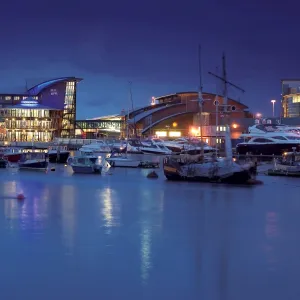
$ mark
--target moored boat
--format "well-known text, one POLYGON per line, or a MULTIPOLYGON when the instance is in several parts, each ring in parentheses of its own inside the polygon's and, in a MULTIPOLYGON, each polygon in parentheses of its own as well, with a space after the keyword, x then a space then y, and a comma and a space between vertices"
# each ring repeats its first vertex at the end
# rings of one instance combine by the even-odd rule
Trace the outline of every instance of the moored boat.
POLYGON ((202 159, 199 155, 199 162, 191 162, 187 161, 181 162, 180 158, 170 157, 165 157, 163 164, 163 170, 165 175, 168 180, 181 180, 186 181, 209 182, 225 183, 236 184, 240 184, 247 183, 251 178, 251 170, 252 164, 246 164, 242 166, 236 163, 225 158, 206 158, 202 159))
POLYGON ((67 149, 67 147, 65 146, 56 145, 54 146, 49 147, 48 152, 49 162, 52 163, 66 163, 69 157, 70 153, 67 149))
POLYGON ((38 170, 43 171, 47 170, 48 166, 48 162, 46 154, 43 152, 26 152, 28 153, 23 153, 20 160, 18 164, 20 170, 38 170))
MULTIPOLYGON (((193 160, 188 159, 183 161, 174 157, 165 157, 163 165, 163 170, 165 175, 168 180, 182 180, 204 182, 210 182, 234 184, 248 184, 252 178, 252 174, 255 170, 255 164, 250 163, 248 164, 240 165, 233 161, 232 152, 232 146, 230 136, 230 128, 227 121, 225 136, 225 150, 226 154, 225 158, 218 158, 216 154, 217 153, 207 154, 205 156, 203 144, 201 148, 201 154, 193 157, 193 160)), ((228 106, 227 101, 227 82, 225 66, 225 57, 223 54, 223 78, 217 77, 222 80, 224 84, 224 100, 222 104, 224 108, 225 122, 229 113, 227 110, 228 106)), ((203 103, 201 73, 200 71, 200 87, 198 96, 199 110, 199 115, 202 116, 202 107, 203 103)), ((200 130, 200 141, 202 141, 202 130, 200 130)), ((200 116, 200 128, 202 128, 202 119, 200 116)))
POLYGON ((21 149, 10 147, 3 147, 1 148, 0 149, 0 157, 7 159, 7 161, 15 163, 19 161, 21 159, 22 151, 21 149))
POLYGON ((172 155, 172 151, 165 146, 162 140, 158 139, 147 139, 149 140, 142 141, 142 147, 140 147, 140 151, 145 154, 168 155, 172 155))
POLYGON ((275 176, 283 176, 296 177, 300 177, 300 152, 293 151, 295 152, 290 152, 284 153, 281 159, 275 159, 273 169, 269 169, 267 173, 268 175, 275 176))
POLYGON ((121 156, 121 155, 119 156, 114 156, 107 158, 106 159, 106 160, 112 168, 113 167, 124 167, 135 168, 139 167, 139 166, 141 162, 139 161, 126 156, 121 156))
POLYGON ((89 174, 94 174, 92 173, 101 174, 102 168, 103 167, 99 164, 97 164, 97 158, 95 159, 90 157, 82 156, 75 156, 70 164, 74 173, 89 174))

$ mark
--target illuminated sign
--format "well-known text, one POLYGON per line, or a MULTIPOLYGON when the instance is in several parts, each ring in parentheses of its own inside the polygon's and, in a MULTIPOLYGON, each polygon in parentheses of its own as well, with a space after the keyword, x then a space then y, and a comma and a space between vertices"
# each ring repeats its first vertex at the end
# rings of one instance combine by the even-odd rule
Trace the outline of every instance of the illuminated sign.
POLYGON ((21 105, 26 106, 36 106, 38 105, 38 101, 34 100, 25 100, 27 99, 21 101, 21 105))

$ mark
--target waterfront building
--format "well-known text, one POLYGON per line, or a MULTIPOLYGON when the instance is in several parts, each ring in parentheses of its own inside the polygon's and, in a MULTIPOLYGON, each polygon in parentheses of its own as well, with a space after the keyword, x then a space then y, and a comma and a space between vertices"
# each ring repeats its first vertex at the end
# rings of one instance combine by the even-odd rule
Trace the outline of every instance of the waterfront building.
POLYGON ((76 127, 75 134, 76 138, 92 139, 104 137, 117 138, 121 137, 121 132, 124 132, 124 126, 125 124, 123 115, 116 114, 112 115, 99 117, 83 120, 76 120, 76 127))
POLYGON ((34 86, 21 93, 4 93, 0 94, 0 139, 5 140, 9 142, 14 141, 36 141, 45 142, 50 141, 55 137, 71 138, 75 136, 76 106, 76 89, 77 85, 82 79, 71 77, 64 77, 45 81, 34 86))
POLYGON ((283 117, 289 118, 290 117, 300 117, 300 79, 285 79, 281 81, 282 87, 282 103, 283 117))

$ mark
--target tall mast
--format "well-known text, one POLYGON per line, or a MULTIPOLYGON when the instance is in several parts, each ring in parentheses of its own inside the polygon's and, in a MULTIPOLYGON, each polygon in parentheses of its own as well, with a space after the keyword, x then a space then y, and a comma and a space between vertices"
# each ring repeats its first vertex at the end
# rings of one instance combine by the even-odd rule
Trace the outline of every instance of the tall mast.
POLYGON ((203 92, 202 74, 201 55, 201 45, 199 45, 198 48, 198 54, 199 72, 199 81, 200 85, 199 88, 198 95, 199 121, 200 134, 201 146, 201 155, 203 158, 204 154, 203 135, 202 126, 203 126, 202 121, 202 114, 203 96, 203 92))
POLYGON ((225 134, 225 150, 226 158, 231 161, 232 161, 233 154, 232 151, 232 146, 230 132, 229 120, 228 105, 228 95, 227 82, 226 63, 225 53, 223 52, 222 60, 223 72, 224 93, 224 97, 223 101, 224 111, 226 131, 225 134))
MULTIPOLYGON (((230 160, 232 161, 232 147, 230 134, 229 119, 228 117, 229 113, 227 108, 229 107, 228 102, 228 93, 227 86, 228 84, 233 87, 243 92, 244 94, 245 90, 232 83, 227 81, 225 52, 224 54, 223 52, 222 61, 222 66, 223 72, 222 77, 215 74, 211 72, 207 72, 211 75, 221 80, 224 84, 224 89, 223 102, 220 106, 224 109, 225 124, 226 128, 225 137, 225 145, 226 157, 230 160)), ((231 110, 231 111, 235 109, 232 105, 231 110)))

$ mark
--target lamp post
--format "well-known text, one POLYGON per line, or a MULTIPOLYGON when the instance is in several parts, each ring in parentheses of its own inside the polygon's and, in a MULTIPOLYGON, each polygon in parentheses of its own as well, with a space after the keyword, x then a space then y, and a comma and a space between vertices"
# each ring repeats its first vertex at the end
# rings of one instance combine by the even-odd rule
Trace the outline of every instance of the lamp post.
POLYGON ((275 106, 276 100, 271 100, 273 112, 273 117, 275 117, 275 106))

